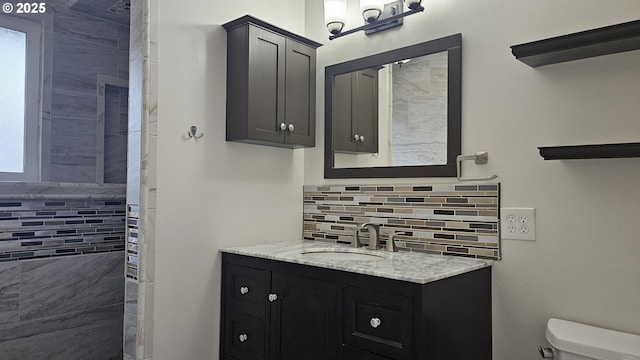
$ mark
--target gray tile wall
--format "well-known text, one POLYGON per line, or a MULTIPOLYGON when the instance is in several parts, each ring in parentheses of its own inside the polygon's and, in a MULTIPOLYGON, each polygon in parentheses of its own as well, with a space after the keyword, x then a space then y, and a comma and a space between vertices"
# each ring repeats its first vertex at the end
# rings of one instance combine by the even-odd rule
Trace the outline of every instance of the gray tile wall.
MULTIPOLYGON (((95 141, 98 136, 105 136, 104 129, 98 129, 98 115, 97 76, 99 75, 128 80, 129 26, 119 23, 105 20, 68 8, 66 0, 49 0, 47 4, 47 15, 53 15, 52 42, 50 47, 52 53, 51 82, 50 143, 44 142, 43 146, 49 145, 49 151, 42 151, 49 154, 50 160, 46 165, 48 176, 47 181, 72 182, 96 182, 96 167, 98 152, 95 141)), ((118 157, 124 157, 126 153, 126 134, 116 140, 110 133, 110 151, 118 157)), ((120 167, 110 166, 107 171, 116 171, 116 176, 110 176, 107 172, 104 177, 112 182, 125 183, 125 178, 120 167)), ((109 113, 119 122, 121 110, 109 113)))
POLYGON ((123 252, 84 255, 60 258, 35 259, 0 263, 0 357, 4 360, 36 360, 40 359, 59 360, 71 360, 82 359, 101 360, 122 359, 124 291, 123 252))

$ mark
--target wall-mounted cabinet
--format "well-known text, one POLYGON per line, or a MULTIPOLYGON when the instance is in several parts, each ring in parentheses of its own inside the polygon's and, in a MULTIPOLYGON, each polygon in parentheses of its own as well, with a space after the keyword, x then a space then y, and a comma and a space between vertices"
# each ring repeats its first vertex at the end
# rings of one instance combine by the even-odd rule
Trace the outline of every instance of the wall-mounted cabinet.
POLYGON ((336 75, 334 79, 333 117, 334 121, 334 148, 335 152, 359 153, 378 153, 378 128, 379 124, 378 105, 379 88, 378 83, 378 69, 366 69, 349 73, 336 75))
POLYGON ((223 25, 227 32, 227 71, 226 140, 282 147, 315 147, 315 86, 316 50, 321 44, 292 33, 247 15, 223 25))

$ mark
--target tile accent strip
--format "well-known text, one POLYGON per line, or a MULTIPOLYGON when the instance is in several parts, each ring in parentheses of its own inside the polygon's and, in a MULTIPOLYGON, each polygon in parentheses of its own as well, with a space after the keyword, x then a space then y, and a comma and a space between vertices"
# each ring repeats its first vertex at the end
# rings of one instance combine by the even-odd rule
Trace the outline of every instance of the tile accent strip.
MULTIPOLYGON (((384 243, 393 231, 404 231, 410 234, 396 236, 398 247, 402 250, 497 260, 501 258, 499 230, 500 184, 496 183, 475 185, 444 184, 422 185, 304 185, 303 239, 330 242, 350 243, 353 238, 355 226, 367 222, 380 224, 381 239, 384 243)), ((365 230, 360 235, 366 239, 365 230)))
POLYGON ((0 200, 0 262, 6 261, 53 257, 124 250, 124 239, 125 203, 124 199, 61 199, 14 199, 0 200))
POLYGON ((138 233, 139 229, 139 205, 129 205, 127 215, 127 250, 126 273, 126 277, 134 280, 138 280, 138 274, 139 268, 138 264, 139 254, 138 233))

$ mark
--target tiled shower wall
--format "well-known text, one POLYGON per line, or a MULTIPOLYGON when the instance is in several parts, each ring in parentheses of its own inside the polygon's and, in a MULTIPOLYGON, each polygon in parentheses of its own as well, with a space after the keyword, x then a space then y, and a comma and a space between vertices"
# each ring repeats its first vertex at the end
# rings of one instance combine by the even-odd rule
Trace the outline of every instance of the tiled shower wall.
POLYGON ((124 186, 101 186, 93 184, 27 183, 0 183, 0 358, 4 360, 44 359, 59 360, 87 359, 98 360, 122 359, 124 290, 124 229, 125 225, 124 186))
MULTIPOLYGON (((407 234, 396 237, 400 249, 408 251, 418 251, 439 254, 491 259, 501 259, 499 235, 499 219, 500 187, 497 183, 476 185, 445 184, 423 185, 336 185, 304 186, 304 239, 331 242, 351 243, 357 225, 368 222, 380 224, 381 241, 385 243, 392 232, 406 232, 407 234)), ((362 231, 362 238, 367 239, 366 231, 362 231)))
POLYGON ((129 24, 128 17, 115 18, 106 10, 90 14, 78 10, 77 2, 64 0, 48 0, 46 4, 46 14, 29 14, 26 20, 42 22, 44 31, 43 36, 44 42, 42 58, 43 83, 41 104, 42 114, 42 181, 87 183, 96 182, 99 174, 106 171, 105 177, 108 182, 124 183, 124 163, 116 165, 108 160, 106 169, 97 167, 103 163, 104 150, 96 146, 102 141, 106 148, 107 158, 126 158, 126 137, 127 97, 125 88, 128 80, 129 44, 129 24), (98 94, 99 77, 113 80, 107 85, 114 85, 110 94, 98 94), (99 18, 99 14, 104 14, 106 18, 99 18), (112 118, 105 120, 105 115, 112 118), (119 125, 124 122, 124 127, 119 125))

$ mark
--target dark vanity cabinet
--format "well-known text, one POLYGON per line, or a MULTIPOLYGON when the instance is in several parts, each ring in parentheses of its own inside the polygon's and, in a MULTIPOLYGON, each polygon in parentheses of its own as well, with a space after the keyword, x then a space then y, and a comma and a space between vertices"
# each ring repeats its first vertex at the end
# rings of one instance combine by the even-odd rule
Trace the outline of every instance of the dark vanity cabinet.
POLYGON ((227 71, 226 140, 282 147, 315 147, 315 85, 316 49, 320 44, 249 16, 245 16, 223 25, 227 32, 227 71))
POLYGON ((491 360, 491 269, 485 268, 425 284, 419 284, 329 269, 233 254, 223 253, 222 284, 221 359, 228 360, 335 360, 408 360, 412 359, 441 360, 491 360))
POLYGON ((336 75, 334 79, 333 115, 334 123, 334 148, 335 152, 359 153, 378 153, 378 104, 379 90, 377 69, 366 69, 349 73, 336 75))

